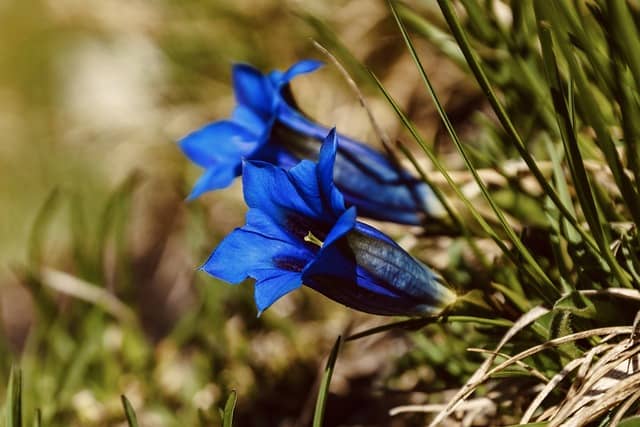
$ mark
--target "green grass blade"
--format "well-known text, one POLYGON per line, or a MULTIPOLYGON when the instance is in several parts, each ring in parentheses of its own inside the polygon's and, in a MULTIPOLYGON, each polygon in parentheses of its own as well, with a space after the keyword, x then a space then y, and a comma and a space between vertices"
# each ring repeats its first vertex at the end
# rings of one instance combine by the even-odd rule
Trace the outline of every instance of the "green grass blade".
POLYGON ((590 22, 587 20, 588 14, 578 12, 574 4, 565 0, 555 2, 559 12, 565 20, 565 26, 570 29, 572 36, 576 43, 589 61, 594 71, 594 76, 600 88, 608 94, 612 91, 615 86, 615 78, 611 72, 610 59, 606 51, 603 51, 604 45, 598 42, 596 35, 599 29, 589 26, 590 22))
POLYGON ((598 217, 594 197, 578 144, 577 136, 573 127, 572 121, 564 94, 563 94, 553 48, 551 34, 546 26, 541 25, 539 31, 543 60, 546 69, 549 86, 557 113, 556 115, 573 180, 583 212, 597 243, 601 247, 608 244, 601 222, 598 217))
POLYGON ((36 272, 43 258, 44 242, 48 234, 47 232, 53 220, 55 214, 59 205, 60 198, 60 194, 59 190, 55 189, 49 193, 49 194, 40 208, 37 213, 32 227, 30 233, 28 246, 29 260, 30 267, 36 272))
POLYGON ((344 341, 352 341, 391 330, 401 329, 410 330, 416 330, 432 323, 438 322, 438 317, 433 317, 429 318, 425 318, 411 319, 387 323, 382 325, 361 331, 347 337, 344 341))
POLYGON ((33 427, 42 427, 42 411, 39 407, 37 410, 36 408, 36 414, 33 418, 33 427))
POLYGON ((33 427, 42 427, 42 412, 40 408, 36 409, 35 416, 33 422, 33 427))
POLYGON ((410 162, 418 173, 421 179, 431 187, 434 193, 444 208, 447 216, 453 223, 452 224, 456 231, 461 233, 481 265, 485 268, 489 268, 490 264, 486 257, 484 252, 479 248, 472 236, 471 232, 459 214, 451 205, 438 186, 433 185, 411 151, 403 143, 398 143, 398 148, 401 152, 410 162))
POLYGON ((237 394, 235 390, 232 390, 227 400, 222 414, 223 422, 223 427, 232 427, 233 421, 234 412, 237 400, 237 394))
POLYGON ((608 0, 607 3, 609 11, 611 15, 611 22, 616 24, 611 26, 611 32, 615 40, 617 41, 616 45, 622 52, 636 83, 636 90, 640 89, 640 43, 639 34, 628 6, 626 0, 608 0))
POLYGON ((7 394, 7 400, 5 404, 5 412, 6 427, 22 427, 22 374, 20 369, 14 367, 11 372, 7 394))
POLYGON ((126 419, 129 427, 138 427, 137 417, 134 409, 129 401, 125 395, 121 395, 121 400, 125 414, 126 419))
POLYGON ((624 136, 623 141, 625 145, 627 161, 627 165, 633 174, 636 182, 640 182, 640 124, 637 119, 640 114, 640 109, 636 99, 636 94, 632 89, 631 77, 623 64, 614 59, 613 64, 616 74, 616 81, 617 85, 616 89, 617 98, 620 105, 620 110, 622 125, 624 136))
POLYGON ((411 40, 399 16, 392 0, 388 2, 395 20, 402 34, 408 49, 433 100, 440 116, 448 132, 480 189, 484 197, 497 217, 508 238, 520 254, 525 262, 525 268, 533 279, 533 284, 537 289, 539 296, 547 302, 551 302, 559 295, 554 284, 536 261, 528 250, 522 243, 508 222, 503 213, 489 193, 484 183, 479 176, 456 133, 423 67, 411 40))
POLYGON ((379 88, 398 116, 402 123, 432 162, 436 168, 443 176, 449 185, 468 210, 469 212, 478 223, 482 229, 494 242, 506 256, 510 258, 514 265, 518 265, 519 261, 488 222, 478 211, 472 202, 466 198, 459 186, 455 183, 451 176, 446 169, 438 159, 432 148, 428 146, 413 124, 402 111, 397 103, 386 90, 380 81, 372 74, 379 88))
POLYGON ((322 378, 317 397, 313 420, 313 427, 322 427, 323 423, 326 403, 329 391, 330 382, 334 369, 342 342, 342 337, 338 336, 327 361, 322 378))
MULTIPOLYGON (((576 189, 577 196, 588 224, 602 255, 621 285, 627 287, 631 286, 628 275, 623 271, 610 250, 610 243, 607 234, 602 227, 602 223, 594 197, 593 193, 578 144, 577 136, 573 127, 571 114, 561 87, 559 73, 555 58, 552 36, 547 24, 539 20, 539 34, 542 48, 543 58, 555 107, 557 111, 557 118, 569 166, 576 189)), ((543 3, 536 1, 536 13, 542 17, 546 12, 539 6, 543 3)))
POLYGON ((588 82, 583 64, 578 62, 574 49, 569 38, 569 34, 565 32, 564 26, 554 2, 536 0, 535 4, 537 13, 541 16, 539 20, 544 20, 551 24, 551 28, 557 40, 557 44, 567 62, 571 74, 575 82, 577 93, 580 98, 580 104, 576 106, 581 110, 585 122, 595 130, 597 143, 611 171, 615 182, 622 196, 623 201, 632 217, 635 223, 640 223, 640 198, 637 189, 625 172, 607 123, 603 115, 602 109, 591 87, 588 82))
POLYGON ((427 40, 432 43, 450 59, 456 63, 460 68, 466 68, 467 64, 464 56, 458 44, 451 36, 432 24, 408 7, 400 3, 397 6, 399 14, 411 29, 422 36, 427 40))
POLYGON ((618 425, 618 427, 640 427, 640 416, 635 416, 624 419, 618 425))
POLYGON ((468 64, 502 126, 520 155, 546 194, 570 223, 577 230, 588 245, 595 251, 600 249, 589 234, 585 232, 579 224, 574 214, 567 205, 563 202, 558 194, 548 181, 538 166, 504 108, 498 99, 477 57, 471 47, 465 32, 448 0, 438 0, 442 12, 465 57, 468 64))

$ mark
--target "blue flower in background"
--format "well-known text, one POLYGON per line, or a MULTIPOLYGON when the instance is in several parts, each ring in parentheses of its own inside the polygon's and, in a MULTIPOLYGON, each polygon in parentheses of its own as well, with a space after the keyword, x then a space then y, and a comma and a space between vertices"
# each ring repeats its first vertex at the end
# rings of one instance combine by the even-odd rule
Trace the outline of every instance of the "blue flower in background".
MULTIPOLYGON (((323 140, 329 130, 315 123, 297 109, 288 84, 297 75, 314 71, 323 64, 314 60, 305 60, 294 65, 285 72, 274 71, 267 75, 248 65, 241 64, 233 66, 233 83, 237 105, 230 119, 214 122, 190 134, 180 141, 181 149, 192 161, 206 170, 194 187, 189 199, 197 197, 204 192, 226 187, 242 172, 242 160, 260 160, 287 168, 294 166, 302 159, 316 160, 323 140)), ((356 206, 360 214, 371 218, 407 224, 421 224, 426 215, 437 215, 442 211, 439 203, 428 186, 397 166, 384 155, 364 144, 342 135, 337 135, 338 145, 334 171, 335 184, 342 191, 347 206, 356 206)))
POLYGON ((243 182, 245 200, 249 207, 245 226, 236 229, 224 239, 202 267, 204 271, 218 278, 236 284, 250 277, 255 279, 255 300, 260 313, 282 296, 298 288, 303 284, 346 306, 369 313, 384 315, 428 315, 437 313, 456 299, 455 294, 443 285, 432 271, 401 248, 386 235, 372 227, 356 221, 356 207, 346 208, 342 194, 336 187, 333 180, 337 146, 337 135, 333 129, 322 146, 318 164, 305 159, 289 170, 263 162, 247 162, 244 167, 243 182))

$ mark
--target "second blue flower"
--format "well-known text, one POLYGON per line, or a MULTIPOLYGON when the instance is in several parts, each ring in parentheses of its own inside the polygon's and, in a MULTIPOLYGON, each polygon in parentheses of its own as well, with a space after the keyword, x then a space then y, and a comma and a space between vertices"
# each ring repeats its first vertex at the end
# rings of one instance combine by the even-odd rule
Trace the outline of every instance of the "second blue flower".
MULTIPOLYGON (((285 72, 274 71, 267 75, 248 65, 241 64, 233 66, 233 82, 237 105, 230 119, 214 122, 190 134, 180 141, 181 149, 192 161, 206 170, 193 189, 190 198, 194 198, 207 191, 225 188, 242 172, 242 160, 262 160, 288 169, 303 159, 317 160, 323 139, 328 134, 328 129, 314 122, 296 108, 288 83, 297 75, 314 71, 322 65, 319 61, 305 60, 294 65, 285 72)), ((334 174, 335 184, 343 193, 347 206, 357 206, 359 214, 375 219, 407 224, 421 224, 427 216, 436 214, 440 209, 440 205, 430 188, 424 183, 414 178, 381 153, 362 143, 338 134, 338 148, 334 174)))

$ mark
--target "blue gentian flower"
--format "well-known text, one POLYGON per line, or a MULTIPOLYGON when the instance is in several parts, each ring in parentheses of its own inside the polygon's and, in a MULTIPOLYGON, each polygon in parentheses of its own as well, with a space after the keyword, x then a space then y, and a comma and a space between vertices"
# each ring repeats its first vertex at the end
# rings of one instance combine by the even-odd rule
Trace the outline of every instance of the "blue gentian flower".
MULTIPOLYGON (((214 122, 190 134, 180 141, 181 149, 192 161, 206 170, 195 185, 189 198, 197 197, 204 192, 226 187, 242 172, 242 160, 260 160, 288 168, 293 166, 303 159, 316 160, 323 140, 329 130, 311 120, 297 109, 288 84, 295 76, 314 71, 323 64, 314 60, 305 60, 294 65, 285 72, 274 71, 267 75, 248 65, 238 64, 233 67, 233 83, 237 105, 230 119, 214 122)), ((362 143, 338 134, 338 147, 334 172, 335 183, 342 192, 347 206, 356 206, 360 215, 376 219, 408 224, 421 224, 427 216, 439 215, 442 211, 441 205, 426 184, 414 178, 381 153, 362 143)))
POLYGON ((261 313, 284 295, 298 288, 303 284, 346 306, 365 312, 382 315, 433 315, 454 301, 456 297, 429 268, 411 256, 386 235, 374 228, 356 220, 356 207, 346 208, 343 195, 336 187, 333 180, 338 140, 336 133, 332 130, 321 148, 318 164, 305 159, 289 170, 261 161, 251 161, 244 164, 243 182, 244 196, 249 208, 244 226, 236 229, 224 239, 202 267, 208 274, 237 285, 248 277, 255 279, 255 299, 261 313))

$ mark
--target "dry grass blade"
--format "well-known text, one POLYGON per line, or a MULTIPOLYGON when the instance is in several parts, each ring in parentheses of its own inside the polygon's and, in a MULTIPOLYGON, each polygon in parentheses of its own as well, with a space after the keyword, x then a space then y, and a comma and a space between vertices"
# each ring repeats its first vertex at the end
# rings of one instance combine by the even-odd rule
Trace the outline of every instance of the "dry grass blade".
MULTIPOLYGON (((533 355, 543 350, 555 347, 562 344, 586 338, 596 336, 609 335, 613 336, 632 333, 635 328, 628 326, 621 326, 617 327, 611 327, 599 328, 568 335, 551 340, 539 345, 530 348, 512 357, 490 370, 489 368, 495 359, 495 355, 490 356, 477 371, 472 376, 445 408, 428 426, 432 427, 436 426, 456 410, 475 390, 478 386, 487 380, 493 375, 499 372, 525 358, 533 355)), ((503 338, 498 346, 496 352, 510 340, 516 332, 535 320, 548 311, 541 307, 536 307, 519 319, 503 338)))
POLYGON ((458 408, 475 390, 486 378, 486 374, 489 369, 502 348, 513 336, 530 324, 542 316, 546 314, 549 310, 543 307, 539 306, 533 308, 518 319, 503 337, 493 353, 483 363, 469 379, 465 385, 458 391, 454 397, 429 425, 429 427, 433 427, 438 425, 458 408))
MULTIPOLYGON (((581 383, 581 379, 585 378, 587 371, 595 356, 612 348, 614 345, 603 343, 591 349, 585 356, 572 360, 564 367, 562 371, 558 373, 549 381, 532 402, 521 419, 520 423, 525 424, 531 421, 534 413, 551 391, 570 373, 575 369, 578 368, 577 374, 573 384, 581 383)), ((548 410, 538 418, 538 421, 552 417, 560 408, 560 405, 554 407, 553 411, 548 410)), ((571 390, 568 394, 570 396, 571 390)))
POLYGON ((620 406, 615 415, 611 420, 610 427, 616 427, 630 408, 640 397, 640 391, 638 391, 629 398, 625 403, 620 406))
MULTIPOLYGON (((388 413, 392 416, 402 413, 410 413, 414 412, 431 413, 442 411, 447 406, 444 404, 427 404, 423 405, 405 405, 392 408, 388 413)), ((484 397, 473 399, 466 401, 458 407, 458 410, 466 412, 467 411, 474 410, 480 408, 484 408, 488 406, 495 406, 494 402, 491 399, 484 397)))
POLYGON ((640 291, 634 289, 620 288, 606 288, 608 289, 596 290, 584 290, 578 291, 583 295, 587 296, 600 295, 606 295, 620 298, 633 300, 640 301, 640 291))
POLYGON ((49 268, 43 268, 41 272, 41 277, 44 284, 53 289, 59 292, 79 299, 98 306, 118 319, 127 323, 135 323, 136 318, 131 309, 123 303, 116 297, 105 289, 97 286, 64 272, 49 268))
POLYGON ((564 422, 551 422, 548 427, 553 427, 561 425, 568 427, 577 427, 585 425, 594 420, 599 416, 609 411, 632 395, 636 394, 640 385, 640 372, 618 382, 615 386, 611 388, 600 397, 595 404, 583 407, 572 417, 564 422))
POLYGON ((634 328, 627 326, 620 326, 616 327, 607 327, 594 329, 568 335, 551 340, 539 345, 530 348, 512 357, 508 360, 502 363, 486 373, 482 381, 485 381, 493 375, 518 361, 535 354, 543 350, 561 345, 562 344, 578 340, 595 336, 608 335, 616 335, 631 334, 634 328))
POLYGON ((575 369, 583 362, 585 358, 578 358, 580 359, 575 359, 570 362, 558 373, 549 381, 532 402, 521 419, 519 424, 528 424, 536 410, 548 395, 567 375, 575 369))
POLYGON ((330 60, 337 68, 349 86, 351 88, 358 98, 359 102, 366 112, 369 120, 375 132, 380 139, 386 151, 390 154, 392 153, 392 145, 388 136, 382 129, 375 118, 372 111, 367 102, 366 99, 351 76, 345 68, 333 54, 321 44, 313 39, 314 46, 330 59, 330 60))
MULTIPOLYGON (((495 401, 492 397, 479 397, 481 398, 471 399, 462 403, 457 409, 457 412, 461 412, 462 419, 460 425, 463 427, 474 425, 474 421, 479 417, 484 415, 493 416, 497 410, 497 405, 495 401)), ((389 412, 391 416, 397 415, 403 413, 413 413, 417 412, 426 413, 435 413, 443 410, 446 406, 442 404, 427 404, 423 405, 409 405, 392 408, 389 412)))
POLYGON ((577 393, 564 401, 560 410, 551 422, 550 426, 556 426, 565 423, 569 425, 583 425, 584 420, 590 420, 611 409, 636 391, 633 387, 628 386, 627 382, 637 385, 637 381, 632 379, 640 377, 640 371, 638 367, 640 360, 638 356, 640 352, 640 346, 636 346, 632 349, 627 351, 620 351, 628 347, 628 342, 622 342, 613 348, 586 373, 589 379, 582 385, 577 393))

